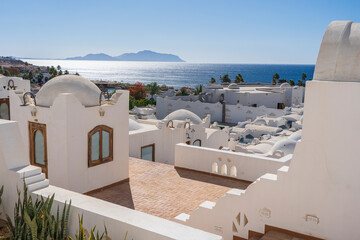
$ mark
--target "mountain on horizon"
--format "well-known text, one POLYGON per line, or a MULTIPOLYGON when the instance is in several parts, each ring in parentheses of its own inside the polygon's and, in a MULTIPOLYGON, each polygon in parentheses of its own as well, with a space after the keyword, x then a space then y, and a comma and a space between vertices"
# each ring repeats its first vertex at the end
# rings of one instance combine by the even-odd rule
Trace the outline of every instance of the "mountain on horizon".
POLYGON ((141 61, 162 62, 186 62, 177 56, 172 54, 167 54, 154 52, 149 50, 143 50, 145 51, 140 51, 136 53, 125 53, 121 55, 113 57, 109 55, 103 53, 93 54, 87 54, 86 56, 82 57, 81 56, 73 57, 66 58, 65 60, 88 60, 109 61, 141 61))

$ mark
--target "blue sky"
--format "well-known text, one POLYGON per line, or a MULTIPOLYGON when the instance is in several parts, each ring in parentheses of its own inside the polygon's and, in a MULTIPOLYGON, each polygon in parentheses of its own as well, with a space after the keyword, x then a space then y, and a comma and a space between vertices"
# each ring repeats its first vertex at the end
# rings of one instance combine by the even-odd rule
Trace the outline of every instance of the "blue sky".
POLYGON ((105 1, 75 0, 68 1, 42 0, 28 1, 7 0, 1 2, 0 24, 1 28, 0 55, 7 56, 42 58, 62 58, 102 52, 113 56, 128 52, 135 52, 146 49, 159 52, 176 54, 188 62, 213 63, 260 63, 311 64, 315 63, 322 36, 328 24, 334 20, 351 20, 359 23, 360 1, 302 0, 225 0, 219 1, 183 0, 105 1))

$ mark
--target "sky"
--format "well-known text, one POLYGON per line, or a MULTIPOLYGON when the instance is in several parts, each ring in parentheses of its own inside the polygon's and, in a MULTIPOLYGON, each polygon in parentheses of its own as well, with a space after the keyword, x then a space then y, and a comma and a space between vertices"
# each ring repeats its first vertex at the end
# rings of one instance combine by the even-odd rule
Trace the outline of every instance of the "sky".
POLYGON ((350 20, 360 23, 360 1, 338 0, 300 0, 195 0, 130 0, 126 1, 118 0, 68 0, 57 1, 53 0, 6 0, 1 2, 0 23, 0 56, 8 56, 38 58, 63 58, 75 56, 83 56, 89 53, 104 53, 115 56, 128 52, 136 52, 144 50, 175 54, 188 62, 201 63, 242 63, 287 64, 315 64, 324 31, 332 20, 350 20))

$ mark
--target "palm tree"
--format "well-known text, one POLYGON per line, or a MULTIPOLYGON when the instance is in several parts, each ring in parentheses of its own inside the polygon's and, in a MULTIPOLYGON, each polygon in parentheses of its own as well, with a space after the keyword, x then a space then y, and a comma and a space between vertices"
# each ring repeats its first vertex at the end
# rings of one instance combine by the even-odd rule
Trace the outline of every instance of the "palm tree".
POLYGON ((234 83, 240 83, 244 82, 244 80, 241 74, 239 73, 235 78, 234 83))
POLYGON ((153 99, 153 97, 155 94, 159 94, 161 91, 160 87, 156 82, 152 82, 154 83, 151 83, 147 85, 147 89, 150 95, 151 95, 151 99, 153 99))
POLYGON ((307 77, 306 73, 302 73, 302 81, 305 81, 307 77))
POLYGON ((225 76, 220 77, 220 78, 223 84, 224 83, 231 83, 231 79, 230 79, 228 74, 223 75, 225 76))
POLYGON ((200 85, 195 87, 195 94, 193 95, 199 95, 202 91, 202 84, 200 84, 200 85))
POLYGON ((210 84, 212 84, 216 83, 216 79, 212 77, 210 81, 210 84))

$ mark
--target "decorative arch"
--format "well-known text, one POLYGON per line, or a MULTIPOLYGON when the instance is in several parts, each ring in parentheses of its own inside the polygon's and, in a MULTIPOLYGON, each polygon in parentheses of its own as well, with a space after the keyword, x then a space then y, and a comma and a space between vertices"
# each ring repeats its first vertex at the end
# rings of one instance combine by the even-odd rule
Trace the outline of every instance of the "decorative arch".
POLYGON ((230 176, 233 177, 237 177, 237 170, 236 166, 232 166, 230 169, 230 176))
POLYGON ((200 139, 196 139, 193 143, 194 146, 199 146, 200 147, 202 142, 201 141, 200 139))
POLYGON ((167 123, 167 127, 174 128, 173 121, 171 120, 170 119, 167 123))
POLYGON ((218 173, 218 164, 215 162, 213 162, 212 165, 212 173, 218 173))
POLYGON ((226 163, 225 165, 224 163, 221 167, 221 174, 224 175, 228 175, 228 171, 226 163))

